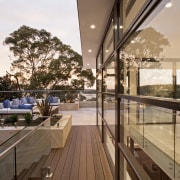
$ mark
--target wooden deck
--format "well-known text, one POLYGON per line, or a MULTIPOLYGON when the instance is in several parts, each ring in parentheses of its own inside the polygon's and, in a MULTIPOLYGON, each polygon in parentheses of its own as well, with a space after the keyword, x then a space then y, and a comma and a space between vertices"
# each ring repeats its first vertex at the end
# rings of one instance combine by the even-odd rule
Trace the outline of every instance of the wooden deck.
MULTIPOLYGON (((45 161, 43 156, 41 162, 35 165, 35 167, 31 169, 31 175, 27 175, 30 177, 36 177, 40 176, 40 170, 51 157, 51 172, 53 173, 52 180, 114 180, 111 172, 109 166, 104 150, 102 146, 98 131, 96 126, 73 126, 69 135, 68 139, 64 148, 60 149, 52 149, 51 155, 45 161)), ((24 180, 25 174, 22 178, 24 180)))

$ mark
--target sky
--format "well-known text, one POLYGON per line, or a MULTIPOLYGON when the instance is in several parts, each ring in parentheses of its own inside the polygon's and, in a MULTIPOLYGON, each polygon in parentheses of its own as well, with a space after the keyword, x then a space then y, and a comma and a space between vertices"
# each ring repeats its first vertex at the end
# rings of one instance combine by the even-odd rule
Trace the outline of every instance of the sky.
POLYGON ((72 49, 81 54, 80 36, 79 31, 79 26, 77 8, 77 0, 0 0, 0 76, 6 75, 6 71, 9 71, 12 60, 9 56, 12 55, 9 50, 8 46, 2 45, 5 38, 9 36, 9 34, 20 28, 23 25, 29 26, 29 27, 37 29, 44 29, 52 34, 52 36, 56 36, 65 44, 70 45, 72 49))

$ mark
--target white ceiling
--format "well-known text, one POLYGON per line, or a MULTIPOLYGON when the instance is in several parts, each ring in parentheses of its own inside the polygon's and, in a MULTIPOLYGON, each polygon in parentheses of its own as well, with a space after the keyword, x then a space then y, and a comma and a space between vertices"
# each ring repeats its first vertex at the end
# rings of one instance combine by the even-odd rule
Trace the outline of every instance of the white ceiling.
POLYGON ((96 58, 97 52, 103 36, 106 26, 108 20, 114 3, 114 0, 77 0, 77 4, 79 19, 80 36, 81 40, 82 55, 83 59, 83 64, 84 68, 95 68, 96 66, 96 58), (95 29, 91 29, 90 27, 93 23, 96 27, 95 29), (88 51, 90 48, 92 51, 90 54, 88 51))

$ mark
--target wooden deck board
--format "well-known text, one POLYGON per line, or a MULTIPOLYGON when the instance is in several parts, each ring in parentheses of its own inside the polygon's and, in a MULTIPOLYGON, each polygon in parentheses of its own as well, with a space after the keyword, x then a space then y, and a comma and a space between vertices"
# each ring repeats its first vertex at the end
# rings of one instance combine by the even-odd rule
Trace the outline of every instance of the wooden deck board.
POLYGON ((82 133, 82 129, 79 129, 78 132, 78 137, 76 143, 75 149, 75 153, 73 159, 71 171, 70 176, 70 180, 79 179, 79 168, 80 158, 81 150, 80 152, 81 148, 82 133))
POLYGON ((74 156, 75 148, 76 141, 78 132, 77 133, 73 133, 73 135, 71 143, 69 147, 68 155, 67 155, 65 164, 64 165, 63 171, 62 173, 61 180, 68 180, 70 178, 70 174, 72 166, 72 161, 74 156))
POLYGON ((53 149, 52 151, 56 152, 55 153, 53 157, 52 155, 51 166, 51 172, 54 174, 58 163, 60 160, 62 152, 62 149, 53 149))
POLYGON ((87 171, 87 167, 86 169, 87 164, 86 157, 87 157, 86 150, 87 150, 86 145, 86 140, 87 142, 86 138, 87 136, 85 127, 84 129, 83 127, 81 137, 82 139, 80 152, 80 156, 79 171, 79 180, 82 180, 87 179, 87 175, 86 177, 87 171))
POLYGON ((94 180, 95 178, 95 173, 94 164, 93 151, 93 147, 91 141, 91 136, 90 132, 91 133, 89 128, 87 127, 86 126, 87 136, 87 163, 88 161, 87 166, 87 179, 90 180, 94 180))
POLYGON ((99 180, 97 179, 104 180, 104 178, 105 180, 102 166, 103 164, 101 163, 100 154, 102 152, 99 152, 98 145, 97 146, 98 143, 96 139, 95 132, 94 128, 90 129, 91 131, 91 139, 93 150, 94 167, 95 171, 96 179, 99 180))
POLYGON ((53 178, 51 179, 56 180, 61 179, 62 174, 64 169, 64 166, 68 155, 68 151, 69 152, 72 139, 74 136, 76 132, 76 128, 74 128, 70 133, 65 146, 63 149, 61 156, 61 158, 57 165, 56 169, 53 175, 53 178))
MULTIPOLYGON (((44 159, 44 166, 41 160, 41 166, 44 167, 49 163, 49 158, 51 158, 51 171, 53 174, 52 180, 113 180, 113 176, 112 176, 108 162, 99 136, 98 131, 96 126, 73 126, 67 140, 65 147, 60 149, 52 149, 50 157, 47 157, 47 160, 44 159)), ((31 169, 31 174, 39 174, 36 168, 39 169, 40 165, 36 165, 32 173, 31 169)), ((28 171, 28 175, 30 174, 28 171)))
POLYGON ((113 177, 110 169, 109 166, 106 156, 105 152, 101 143, 100 144, 101 140, 100 137, 97 131, 93 131, 96 133, 94 133, 97 141, 97 146, 99 150, 100 153, 101 151, 100 155, 102 166, 104 174, 104 176, 106 180, 113 179, 113 177))

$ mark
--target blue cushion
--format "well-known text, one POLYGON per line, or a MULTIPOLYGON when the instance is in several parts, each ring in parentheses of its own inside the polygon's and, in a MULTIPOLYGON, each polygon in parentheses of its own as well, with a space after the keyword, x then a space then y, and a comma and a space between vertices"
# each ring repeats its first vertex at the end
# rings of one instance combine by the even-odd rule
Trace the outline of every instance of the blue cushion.
POLYGON ((26 99, 27 103, 30 104, 30 97, 27 96, 26 99))
POLYGON ((10 105, 10 108, 13 109, 18 109, 19 105, 10 105))
POLYGON ((48 97, 48 101, 49 103, 53 103, 53 96, 49 96, 51 97, 48 97))
POLYGON ((25 105, 26 104, 19 104, 18 108, 21 109, 32 109, 33 105, 29 104, 25 105))
POLYGON ((3 101, 4 108, 10 108, 10 103, 9 99, 7 99, 3 101))
POLYGON ((58 103, 58 97, 53 97, 53 103, 58 103))

